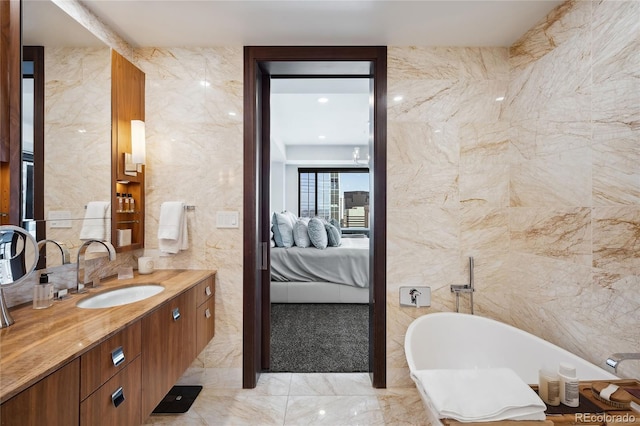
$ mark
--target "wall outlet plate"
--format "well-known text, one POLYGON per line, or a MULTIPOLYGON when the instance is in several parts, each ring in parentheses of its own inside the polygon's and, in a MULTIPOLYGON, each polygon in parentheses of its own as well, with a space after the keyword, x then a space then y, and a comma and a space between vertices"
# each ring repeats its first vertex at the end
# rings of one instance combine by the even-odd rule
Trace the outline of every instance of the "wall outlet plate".
POLYGON ((399 300, 400 306, 422 307, 426 307, 430 306, 431 302, 431 291, 430 287, 426 286, 404 286, 399 288, 399 300), (412 291, 415 298, 415 300, 412 300, 412 291))

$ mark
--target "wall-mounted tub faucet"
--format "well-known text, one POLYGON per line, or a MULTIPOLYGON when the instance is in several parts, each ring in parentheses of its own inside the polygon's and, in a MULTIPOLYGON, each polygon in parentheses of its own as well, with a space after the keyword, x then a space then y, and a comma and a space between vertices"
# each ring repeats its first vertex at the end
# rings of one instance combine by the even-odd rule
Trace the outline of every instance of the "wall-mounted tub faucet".
POLYGON ((606 365, 610 367, 613 371, 617 373, 618 364, 624 360, 632 359, 636 360, 640 360, 640 353, 613 353, 606 361, 606 365))
POLYGON ((474 310, 473 293, 475 292, 474 283, 474 258, 469 256, 469 284, 459 285, 450 285, 450 292, 455 293, 456 301, 456 312, 459 312, 459 301, 460 293, 470 293, 470 304, 471 314, 474 314, 474 310))
POLYGON ((414 288, 410 290, 409 295, 410 293, 411 303, 414 304, 417 308, 418 306, 418 296, 422 294, 421 292, 414 288))

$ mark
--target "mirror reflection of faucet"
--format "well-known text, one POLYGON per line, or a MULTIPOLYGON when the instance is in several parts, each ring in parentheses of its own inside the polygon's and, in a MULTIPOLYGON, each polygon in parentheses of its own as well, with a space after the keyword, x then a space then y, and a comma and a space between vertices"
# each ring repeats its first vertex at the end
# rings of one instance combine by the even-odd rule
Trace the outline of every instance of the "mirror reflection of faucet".
POLYGON ((114 261, 116 258, 116 253, 115 249, 112 244, 106 241, 94 240, 86 240, 80 247, 78 251, 76 264, 77 268, 77 278, 76 293, 82 293, 87 292, 85 287, 89 282, 85 278, 85 270, 84 265, 81 269, 81 256, 83 256, 89 246, 94 243, 98 243, 103 245, 107 249, 109 261, 114 261))
MULTIPOLYGON (((40 240, 37 244, 38 250, 40 253, 44 247, 45 247, 47 243, 51 243, 56 246, 61 251, 62 264, 70 264, 70 256, 69 252, 66 247, 62 244, 54 240, 50 239, 40 240)), ((46 264, 45 267, 46 269, 46 264)))

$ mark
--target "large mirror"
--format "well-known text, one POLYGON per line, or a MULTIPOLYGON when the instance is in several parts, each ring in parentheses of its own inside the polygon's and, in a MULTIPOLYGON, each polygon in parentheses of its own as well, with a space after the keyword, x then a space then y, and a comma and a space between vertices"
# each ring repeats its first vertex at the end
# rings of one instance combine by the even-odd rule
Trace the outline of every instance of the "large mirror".
MULTIPOLYGON (((53 3, 48 1, 22 1, 22 46, 42 46, 44 89, 41 96, 35 88, 38 67, 29 63, 30 56, 26 54, 23 69, 23 203, 21 211, 22 225, 39 240, 46 238, 63 243, 72 253, 80 246, 86 206, 91 202, 106 202, 110 201, 111 159, 111 69, 110 48, 53 3), (42 176, 30 171, 38 169, 38 143, 42 143, 43 167, 42 176), (36 113, 40 101, 44 104, 41 120, 36 113), (39 186, 43 189, 34 192, 39 186)), ((105 209, 105 239, 110 240, 110 210, 105 209)), ((38 267, 55 266, 61 263, 60 256, 46 256, 47 264, 38 267)))

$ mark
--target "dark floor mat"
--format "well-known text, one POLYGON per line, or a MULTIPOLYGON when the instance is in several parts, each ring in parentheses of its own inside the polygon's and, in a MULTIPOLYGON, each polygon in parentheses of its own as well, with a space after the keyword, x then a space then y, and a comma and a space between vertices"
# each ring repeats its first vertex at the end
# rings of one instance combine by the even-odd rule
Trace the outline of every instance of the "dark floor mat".
POLYGON ((365 304, 271 304, 271 372, 321 373, 342 372, 366 372, 369 368, 369 306, 365 304))
POLYGON ((188 411, 202 389, 202 386, 174 386, 153 411, 153 414, 165 414, 169 413, 173 414, 178 413, 184 413, 188 411))

